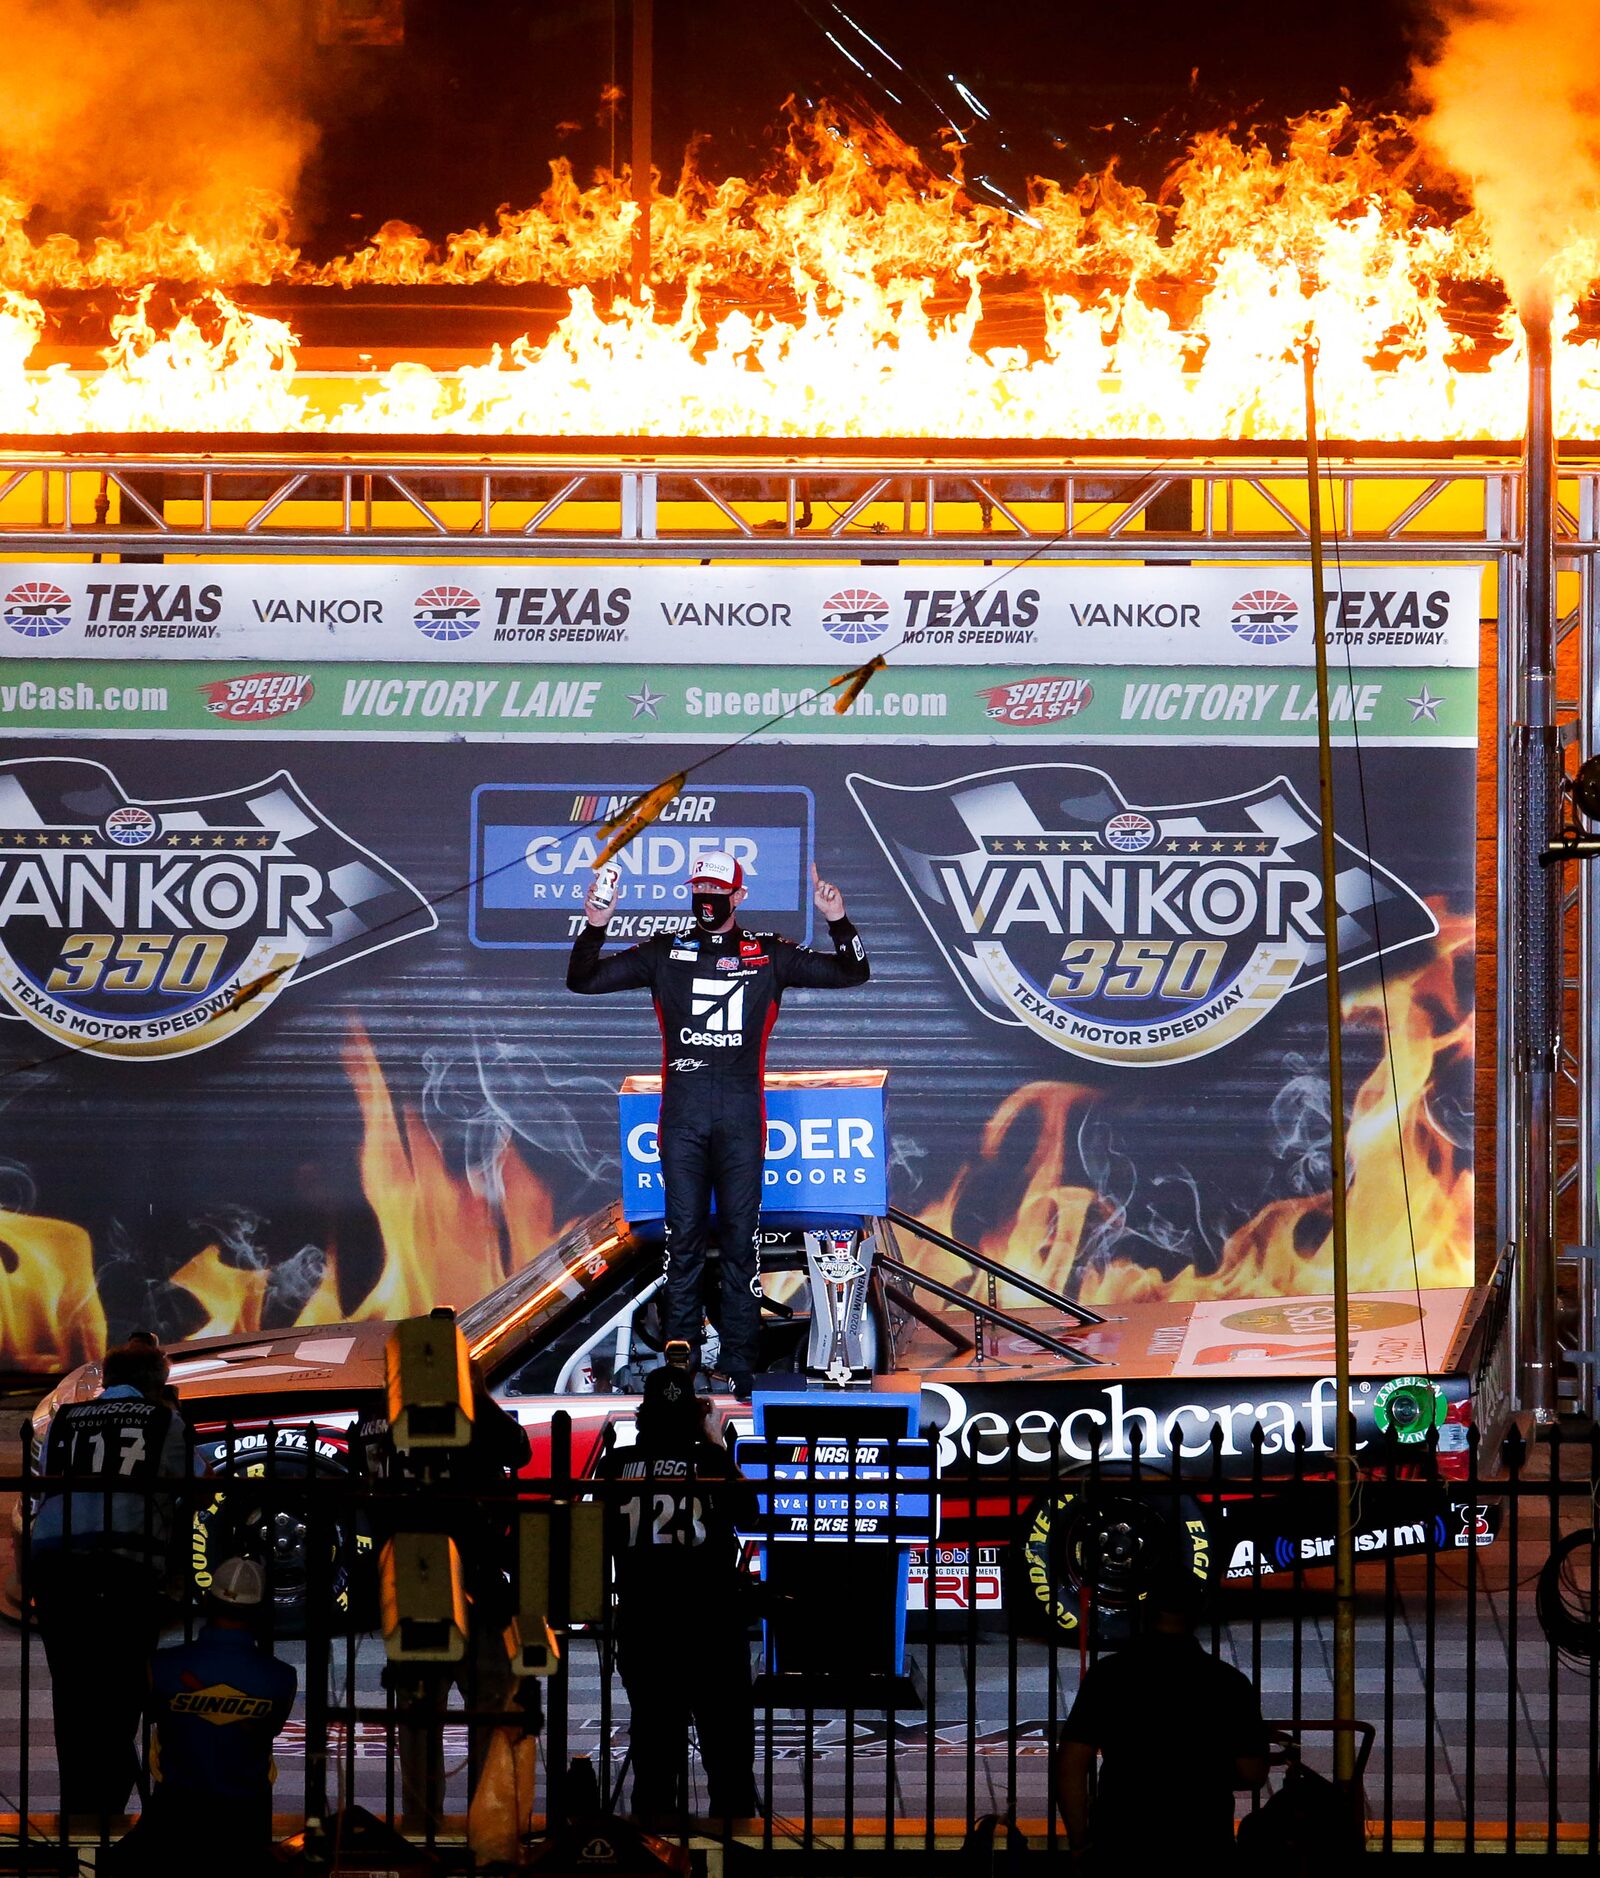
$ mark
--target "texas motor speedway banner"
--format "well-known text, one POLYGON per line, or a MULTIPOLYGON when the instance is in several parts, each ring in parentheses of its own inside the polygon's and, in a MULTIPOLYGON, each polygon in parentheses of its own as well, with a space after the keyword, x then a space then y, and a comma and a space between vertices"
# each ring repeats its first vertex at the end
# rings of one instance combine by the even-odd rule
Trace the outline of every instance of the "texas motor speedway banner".
MULTIPOLYGON (((463 1301, 617 1190, 616 1084, 660 1052, 646 1000, 570 998, 562 977, 604 813, 786 709, 786 723, 712 763, 623 856, 618 941, 676 926, 694 853, 727 845, 747 867, 750 924, 811 938, 810 862, 839 882, 874 958, 866 992, 792 994, 772 1048, 775 1066, 887 1066, 894 1199, 1087 1299, 1326 1292, 1327 1114, 1309 580, 1302 569, 455 567, 12 566, 0 605, 0 1150, 8 1186, 7 1359, 44 1365, 139 1322, 171 1334, 463 1301), (889 665, 841 719, 825 682, 882 649, 889 665)), ((1340 942, 1354 1111, 1353 1284, 1402 1291, 1414 1278, 1398 1176, 1408 1176, 1424 1284, 1470 1283, 1477 568, 1349 568, 1332 598, 1340 942)))

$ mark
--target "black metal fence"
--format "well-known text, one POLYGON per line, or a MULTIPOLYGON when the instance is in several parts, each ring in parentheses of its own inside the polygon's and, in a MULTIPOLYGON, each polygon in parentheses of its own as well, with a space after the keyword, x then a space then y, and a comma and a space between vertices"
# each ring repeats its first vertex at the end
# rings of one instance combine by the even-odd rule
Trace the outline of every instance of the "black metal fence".
MULTIPOLYGON (((1027 1858, 1064 1852, 1055 1751, 1085 1667, 1128 1637, 1154 1566, 1177 1558, 1206 1584, 1200 1638, 1251 1678, 1283 1749, 1328 1769, 1332 1696, 1332 1486, 1299 1439, 1278 1453, 1258 1428, 1243 1464, 1217 1440, 1172 1473, 1094 1465, 1068 1474, 1020 1435, 1002 1436, 942 1482, 942 1537, 912 1556, 903 1678, 867 1700, 772 1659, 773 1606, 749 1624, 759 1813, 744 1820, 710 1818, 702 1766, 686 1747, 686 1812, 670 1832, 684 1859, 801 1870, 990 1869, 966 1843, 981 1821, 999 1819, 1027 1841, 1027 1858)), ((244 1465, 154 1487, 146 1499, 150 1530, 172 1514, 167 1644, 193 1636, 202 1617, 195 1585, 225 1552, 256 1555, 268 1581, 261 1639, 298 1671, 300 1697, 276 1748, 275 1829, 310 1834, 313 1856, 335 1853, 358 1808, 407 1832, 451 1870, 530 1856, 569 1816, 602 1823, 629 1810, 629 1704, 617 1669, 615 1589, 606 1575, 597 1621, 567 1621, 582 1602, 584 1504, 638 1492, 636 1484, 576 1477, 565 1416, 556 1417, 550 1474, 461 1498, 448 1484, 392 1486, 351 1477, 335 1439, 323 1457, 270 1427, 219 1436, 244 1465), (551 1538, 546 1605, 556 1650, 539 1687, 537 1748, 527 1746, 528 1706, 486 1701, 470 1656, 446 1711, 437 1681, 419 1708, 415 1674, 386 1662, 377 1560, 384 1535, 415 1521, 421 1499, 449 1515, 473 1513, 498 1532, 527 1508, 544 1507, 551 1538), (406 1819, 406 1729, 443 1774, 439 1813, 406 1819), (488 1786, 515 1808, 513 1843, 484 1844, 488 1786), (474 1810, 469 1761, 495 1764, 474 1810)), ((1437 1436, 1367 1456, 1358 1507, 1357 1713, 1373 1743, 1362 1776, 1368 1850, 1600 1851, 1600 1434, 1569 1435, 1483 1457, 1473 1430, 1459 1448, 1441 1453, 1437 1436)), ((0 1483, 16 1518, 7 1595, 16 1617, 0 1639, 10 1700, 0 1740, 0 1869, 57 1870, 63 1826, 36 1596, 54 1556, 35 1551, 25 1512, 51 1484, 27 1470, 0 1483)), ((858 1567, 879 1544, 850 1520, 810 1555, 845 1611, 858 1567)), ((76 1823, 78 1840, 114 1840, 125 1828, 122 1817, 76 1823)), ((693 1632, 681 1638, 685 1678, 711 1673, 693 1632)))

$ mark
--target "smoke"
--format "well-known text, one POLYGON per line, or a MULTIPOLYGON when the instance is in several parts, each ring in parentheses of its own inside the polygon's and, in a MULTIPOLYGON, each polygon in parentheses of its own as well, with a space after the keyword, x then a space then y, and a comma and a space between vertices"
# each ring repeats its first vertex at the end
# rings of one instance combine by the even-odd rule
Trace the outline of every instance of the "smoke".
POLYGON ((1525 322, 1548 320, 1553 286, 1549 264, 1600 216, 1600 7, 1582 0, 1439 0, 1443 9, 1436 41, 1412 76, 1425 110, 1418 129, 1424 145, 1468 185, 1486 226, 1498 269, 1525 322))
POLYGON ((289 200, 316 133, 302 107, 307 50, 295 33, 296 12, 274 0, 0 0, 0 186, 64 220, 134 213, 141 219, 177 219, 190 233, 228 227, 261 206, 262 198, 289 200))

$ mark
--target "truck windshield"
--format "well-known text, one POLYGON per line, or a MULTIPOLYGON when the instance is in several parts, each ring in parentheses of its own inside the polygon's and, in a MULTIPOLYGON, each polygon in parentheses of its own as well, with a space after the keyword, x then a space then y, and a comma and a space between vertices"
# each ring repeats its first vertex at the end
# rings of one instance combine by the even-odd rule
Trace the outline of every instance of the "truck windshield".
POLYGON ((617 1215, 609 1212, 590 1219, 547 1247, 501 1286, 459 1313, 458 1322, 474 1360, 492 1365, 509 1340, 525 1341, 530 1332, 594 1290, 606 1275, 638 1248, 617 1215))

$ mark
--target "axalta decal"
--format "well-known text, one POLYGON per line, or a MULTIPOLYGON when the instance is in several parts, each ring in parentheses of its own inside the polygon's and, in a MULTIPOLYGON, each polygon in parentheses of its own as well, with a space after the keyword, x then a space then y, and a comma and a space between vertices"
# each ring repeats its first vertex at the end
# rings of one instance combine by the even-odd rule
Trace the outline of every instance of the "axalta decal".
POLYGON ((153 1061, 209 1048, 254 1021, 291 985, 433 928, 437 916, 410 882, 323 817, 286 771, 226 793, 147 801, 130 799, 106 765, 82 759, 28 758, 0 764, 0 993, 5 1015, 24 1019, 58 1043, 107 1056, 153 1061))
POLYGON ((310 672, 264 671, 205 683, 200 688, 208 713, 226 723, 255 724, 290 714, 312 699, 316 691, 310 672))
MULTIPOLYGON (((1143 1068, 1221 1050, 1254 1028, 1286 994, 1320 980, 1323 922, 1319 819, 1282 775, 1234 796, 1174 804, 1135 803, 1105 770, 1078 764, 1031 764, 968 774, 942 784, 904 785, 855 774, 846 779, 858 806, 970 1001, 991 1022, 1026 1028, 1057 1048, 1089 1060, 1143 1068)), ((1406 883, 1340 837, 1338 928, 1341 964, 1346 969, 1379 952, 1375 908, 1382 903, 1384 953, 1434 937, 1439 924, 1425 903, 1406 883)))

